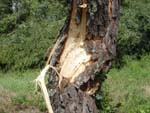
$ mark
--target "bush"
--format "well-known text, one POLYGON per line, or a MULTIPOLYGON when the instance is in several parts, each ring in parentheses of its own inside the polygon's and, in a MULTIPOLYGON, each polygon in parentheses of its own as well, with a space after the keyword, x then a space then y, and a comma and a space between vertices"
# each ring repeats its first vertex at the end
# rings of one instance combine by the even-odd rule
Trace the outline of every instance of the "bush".
POLYGON ((117 40, 117 54, 118 52, 117 61, 119 67, 122 61, 122 57, 126 55, 129 55, 133 57, 134 58, 139 58, 144 54, 146 54, 150 52, 150 37, 149 39, 150 33, 150 11, 149 13, 150 7, 150 2, 147 1, 149 0, 138 1, 140 0, 134 0, 132 1, 128 0, 124 0, 124 1, 122 4, 120 16, 119 32, 117 40))
POLYGON ((17 13, 10 13, 4 16, 0 22, 0 46, 1 50, 0 55, 0 69, 7 71, 7 70, 11 69, 15 70, 19 70, 33 68, 38 68, 44 65, 44 55, 49 47, 52 43, 54 38, 56 37, 60 27, 64 22, 65 9, 63 5, 58 2, 51 3, 46 0, 41 2, 37 1, 22 1, 22 8, 24 9, 20 9, 17 13), (64 10, 63 14, 62 10, 64 10))

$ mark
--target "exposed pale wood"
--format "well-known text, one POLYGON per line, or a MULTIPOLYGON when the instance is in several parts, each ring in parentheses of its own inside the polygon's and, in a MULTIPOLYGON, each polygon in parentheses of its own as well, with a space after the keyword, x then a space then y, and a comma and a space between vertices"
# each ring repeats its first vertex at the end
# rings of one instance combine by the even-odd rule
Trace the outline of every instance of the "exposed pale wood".
POLYGON ((58 76, 60 76, 56 69, 54 69, 56 68, 50 65, 47 65, 41 72, 39 76, 35 79, 36 86, 36 88, 38 84, 41 89, 43 94, 43 98, 44 97, 46 104, 47 108, 49 113, 55 113, 53 111, 49 97, 48 91, 45 84, 45 78, 46 74, 50 68, 54 70, 56 71, 54 72, 56 72, 58 76))
POLYGON ((93 97, 98 89, 99 89, 101 84, 105 78, 105 73, 107 73, 110 68, 116 53, 116 49, 115 40, 118 29, 119 11, 119 1, 117 0, 70 0, 71 9, 65 22, 64 26, 58 36, 57 40, 52 49, 48 59, 47 63, 57 68, 57 71, 60 73, 58 78, 56 75, 58 74, 53 70, 48 70, 50 71, 48 89, 49 87, 49 93, 52 103, 53 109, 55 113, 98 113, 97 107, 93 97))

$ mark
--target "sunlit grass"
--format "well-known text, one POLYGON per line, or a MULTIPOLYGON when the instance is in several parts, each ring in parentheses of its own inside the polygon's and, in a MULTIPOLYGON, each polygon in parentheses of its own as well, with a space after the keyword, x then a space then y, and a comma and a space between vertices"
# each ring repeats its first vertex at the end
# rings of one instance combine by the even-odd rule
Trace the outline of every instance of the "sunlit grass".
MULTIPOLYGON (((106 86, 107 87, 107 91, 112 101, 108 102, 112 105, 110 106, 115 106, 119 104, 122 105, 116 109, 118 110, 115 110, 115 113, 150 113, 150 57, 148 54, 147 56, 143 56, 141 60, 134 60, 129 57, 125 57, 124 59, 126 63, 121 69, 113 69, 107 74, 108 78, 103 85, 104 87, 106 86)), ((43 100, 42 95, 38 93, 39 94, 35 94, 35 85, 32 81, 36 78, 40 71, 38 70, 29 70, 31 71, 19 72, 14 72, 0 73, 0 87, 2 87, 7 90, 16 94, 16 96, 12 98, 12 105, 21 104, 21 105, 30 106, 37 106, 40 110, 45 111, 46 110, 45 103, 43 100)), ((111 109, 108 105, 107 109, 111 109)), ((106 113, 108 112, 103 112, 106 113)))
POLYGON ((6 89, 10 91, 18 94, 21 93, 25 93, 31 91, 33 91, 35 87, 34 86, 33 82, 32 82, 36 77, 38 75, 38 71, 34 71, 36 70, 32 71, 20 72, 12 72, 4 73, 0 73, 0 86, 1 86, 6 89))
POLYGON ((38 70, 28 70, 30 71, 20 72, 14 72, 0 73, 0 87, 1 87, 9 91, 10 92, 16 93, 15 94, 15 96, 11 97, 12 105, 13 106, 17 105, 28 106, 37 106, 41 111, 45 111, 46 109, 45 103, 42 96, 40 92, 36 93, 35 90, 36 90, 35 85, 35 83, 33 81, 38 75, 40 71, 38 70))
POLYGON ((108 75, 108 80, 106 80, 106 84, 105 85, 109 87, 109 92, 111 96, 113 105, 118 105, 116 104, 121 103, 121 107, 120 107, 118 112, 121 113, 150 113, 150 56, 145 56, 140 60, 134 60, 128 57, 125 58, 126 65, 123 68, 119 69, 112 69, 108 75))

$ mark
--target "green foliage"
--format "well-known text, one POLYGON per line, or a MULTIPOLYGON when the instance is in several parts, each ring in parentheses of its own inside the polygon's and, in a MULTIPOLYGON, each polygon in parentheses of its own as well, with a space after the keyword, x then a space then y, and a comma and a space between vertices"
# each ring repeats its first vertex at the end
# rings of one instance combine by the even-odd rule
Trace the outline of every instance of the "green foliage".
POLYGON ((16 14, 11 15, 9 13, 6 17, 5 15, 5 18, 2 18, 0 22, 0 27, 1 25, 0 29, 0 33, 7 33, 11 31, 15 28, 16 24, 17 16, 16 14))
MULTIPOLYGON (((47 50, 51 45, 57 34, 60 28, 64 22, 64 17, 66 10, 65 6, 64 5, 59 3, 59 1, 51 2, 47 0, 41 1, 22 0, 20 4, 21 4, 18 9, 17 13, 12 13, 12 11, 7 14, 3 15, 3 16, 0 22, 0 46, 1 50, 0 55, 0 69, 5 70, 5 71, 10 69, 17 70, 15 69, 20 70, 24 69, 41 67, 44 63, 44 56, 47 50)), ((1 1, 0 4, 2 4, 1 1)))
POLYGON ((140 58, 141 55, 145 54, 150 52, 150 37, 149 39, 150 33, 150 11, 149 13, 150 7, 150 2, 147 0, 141 0, 143 1, 135 0, 123 0, 120 16, 119 32, 117 42, 117 51, 118 55, 117 60, 121 60, 122 62, 122 57, 125 55, 130 55, 134 57, 135 58, 140 58))
POLYGON ((0 19, 6 14, 8 14, 12 12, 11 9, 11 1, 9 0, 0 0, 0 19))

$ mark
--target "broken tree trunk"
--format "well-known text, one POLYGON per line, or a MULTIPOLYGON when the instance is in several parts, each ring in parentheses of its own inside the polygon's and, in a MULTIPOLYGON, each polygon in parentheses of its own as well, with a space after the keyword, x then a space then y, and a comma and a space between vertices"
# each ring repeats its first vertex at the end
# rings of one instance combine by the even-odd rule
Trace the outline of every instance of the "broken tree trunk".
POLYGON ((55 70, 49 69, 50 74, 49 75, 48 91, 50 98, 52 107, 54 113, 98 113, 97 107, 96 105, 94 96, 97 90, 100 88, 101 84, 105 77, 104 74, 110 69, 111 65, 116 53, 115 39, 117 32, 118 24, 119 4, 119 0, 70 0, 69 2, 71 7, 68 16, 64 25, 60 32, 58 37, 48 57, 47 65, 53 66, 59 74, 57 74, 55 70))

